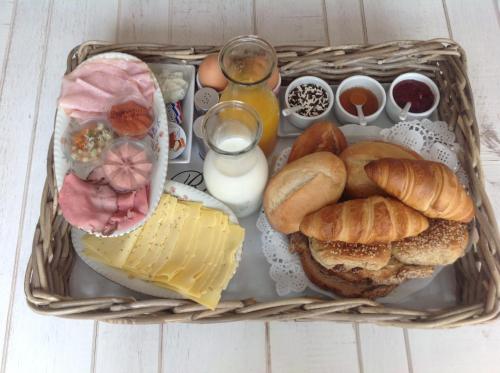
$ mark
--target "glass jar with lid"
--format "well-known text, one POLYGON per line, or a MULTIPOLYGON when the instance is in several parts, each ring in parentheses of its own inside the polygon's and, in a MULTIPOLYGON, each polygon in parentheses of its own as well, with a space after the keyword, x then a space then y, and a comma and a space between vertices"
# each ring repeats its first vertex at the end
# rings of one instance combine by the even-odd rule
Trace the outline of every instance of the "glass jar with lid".
POLYGON ((240 36, 231 40, 223 46, 219 54, 219 63, 222 71, 228 80, 228 84, 221 96, 221 101, 236 100, 241 101, 253 107, 258 114, 262 123, 262 136, 259 145, 267 157, 272 153, 277 141, 277 134, 279 123, 279 102, 267 83, 277 63, 276 54, 273 47, 265 40, 256 36, 250 35, 248 36, 240 36))
POLYGON ((252 107, 240 101, 226 101, 218 104, 211 108, 204 117, 203 126, 204 137, 210 149, 205 157, 203 172, 205 183, 210 194, 228 205, 233 211, 237 217, 245 217, 257 211, 260 207, 268 176, 268 166, 266 158, 258 144, 262 134, 262 124, 258 115, 252 107))

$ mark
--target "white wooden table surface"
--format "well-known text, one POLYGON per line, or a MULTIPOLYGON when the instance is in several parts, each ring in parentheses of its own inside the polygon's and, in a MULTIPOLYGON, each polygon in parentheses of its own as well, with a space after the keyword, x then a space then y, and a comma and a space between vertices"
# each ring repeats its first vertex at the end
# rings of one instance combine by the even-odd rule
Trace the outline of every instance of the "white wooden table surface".
POLYGON ((475 98, 482 139, 482 159, 488 181, 487 188, 500 217, 500 39, 500 16, 498 0, 239 0, 152 0, 144 2, 125 0, 0 0, 0 342, 0 372, 285 372, 479 372, 500 372, 500 323, 459 329, 434 331, 397 329, 347 323, 274 323, 246 322, 216 325, 119 326, 89 321, 72 321, 35 315, 26 306, 23 288, 23 276, 30 253, 33 233, 39 212, 39 204, 45 173, 46 154, 52 130, 54 112, 68 51, 83 40, 94 39, 122 42, 153 42, 183 44, 219 44, 238 34, 257 33, 276 44, 298 43, 331 44, 375 43, 395 39, 455 38, 468 52, 470 78, 475 98))

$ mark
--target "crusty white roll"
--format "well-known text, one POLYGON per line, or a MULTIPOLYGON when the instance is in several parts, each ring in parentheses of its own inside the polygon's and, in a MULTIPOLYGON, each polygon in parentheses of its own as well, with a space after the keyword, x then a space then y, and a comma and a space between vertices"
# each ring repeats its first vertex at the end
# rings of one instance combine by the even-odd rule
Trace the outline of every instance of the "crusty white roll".
POLYGON ((338 200, 343 192, 346 180, 346 170, 343 162, 336 156, 329 152, 317 152, 303 157, 288 164, 269 181, 265 191, 263 204, 266 215, 273 228, 283 233, 288 234, 298 231, 301 222, 304 216, 338 200))
POLYGON ((327 121, 320 121, 313 124, 304 131, 295 141, 292 147, 288 160, 289 163, 306 155, 322 151, 327 151, 339 155, 343 150, 347 148, 347 141, 343 133, 338 128, 335 123, 327 121))

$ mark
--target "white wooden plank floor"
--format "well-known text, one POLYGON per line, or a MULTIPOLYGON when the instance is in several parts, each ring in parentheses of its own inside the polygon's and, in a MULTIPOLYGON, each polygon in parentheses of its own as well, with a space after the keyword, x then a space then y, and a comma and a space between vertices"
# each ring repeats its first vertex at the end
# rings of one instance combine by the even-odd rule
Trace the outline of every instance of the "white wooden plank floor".
MULTIPOLYGON (((394 39, 422 39, 434 37, 454 37, 468 52, 469 70, 482 136, 482 154, 490 196, 500 193, 500 19, 499 2, 495 0, 309 0, 238 1, 212 0, 74 0, 0 0, 0 241, 2 245, 0 265, 0 372, 277 372, 486 372, 500 372, 500 323, 444 331, 420 331, 352 324, 312 323, 267 323, 247 322, 217 325, 120 326, 86 321, 73 321, 37 316, 28 309, 24 300, 23 281, 24 272, 31 250, 32 235, 38 217, 40 196, 45 175, 45 157, 53 125, 53 116, 66 57, 70 48, 85 40, 94 39, 124 42, 157 42, 179 44, 220 44, 239 33, 258 33, 276 44, 306 43, 339 45, 344 44, 374 43, 394 39)), ((492 198, 498 217, 500 217, 500 199, 492 198)))

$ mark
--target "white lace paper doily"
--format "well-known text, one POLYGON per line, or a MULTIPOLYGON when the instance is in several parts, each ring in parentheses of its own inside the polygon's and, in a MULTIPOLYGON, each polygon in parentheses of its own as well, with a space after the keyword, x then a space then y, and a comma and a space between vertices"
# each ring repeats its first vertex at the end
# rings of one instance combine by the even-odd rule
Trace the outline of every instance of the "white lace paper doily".
MULTIPOLYGON (((434 122, 426 119, 419 121, 401 122, 388 129, 384 129, 379 132, 378 139, 405 146, 420 154, 426 159, 444 163, 456 173, 461 183, 467 188, 469 184, 466 173, 460 165, 457 155, 461 150, 460 144, 456 143, 455 135, 445 122, 439 121, 434 122)), ((258 229, 261 233, 261 240, 263 252, 270 266, 269 273, 271 278, 275 281, 277 294, 283 296, 292 293, 302 292, 308 287, 316 291, 320 290, 309 281, 302 268, 299 256, 289 252, 287 236, 274 230, 270 225, 263 211, 261 211, 256 224, 258 229)), ((432 279, 418 279, 406 281, 404 287, 400 286, 396 291, 391 294, 391 300, 401 300, 422 289, 431 282, 432 279)), ((286 165, 291 148, 286 148, 278 157, 273 168, 273 175, 286 165)), ((356 134, 356 141, 373 140, 373 128, 357 126, 359 129, 356 134), (363 131, 368 135, 363 140, 363 131)))

